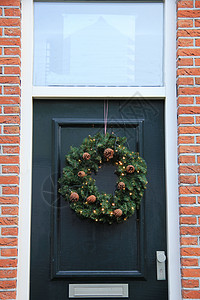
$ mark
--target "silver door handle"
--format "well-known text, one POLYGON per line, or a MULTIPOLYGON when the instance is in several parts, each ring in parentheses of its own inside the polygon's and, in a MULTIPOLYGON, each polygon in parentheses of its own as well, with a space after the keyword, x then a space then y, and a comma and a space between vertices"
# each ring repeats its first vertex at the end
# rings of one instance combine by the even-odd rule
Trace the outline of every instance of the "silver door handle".
POLYGON ((166 280, 166 271, 165 264, 166 258, 165 251, 156 251, 156 256, 157 272, 157 280, 166 280))

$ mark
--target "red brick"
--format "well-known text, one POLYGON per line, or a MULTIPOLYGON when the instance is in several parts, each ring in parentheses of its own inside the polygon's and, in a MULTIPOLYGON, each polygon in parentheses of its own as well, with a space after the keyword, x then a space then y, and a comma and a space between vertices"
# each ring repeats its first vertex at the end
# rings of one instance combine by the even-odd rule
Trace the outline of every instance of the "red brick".
POLYGON ((194 46, 194 42, 193 39, 186 39, 180 38, 182 39, 179 38, 177 43, 178 47, 193 47, 194 46))
POLYGON ((10 196, 12 197, 0 197, 0 204, 18 204, 19 202, 18 197, 10 196))
POLYGON ((7 174, 14 173, 19 174, 19 167, 17 166, 7 165, 9 166, 2 166, 2 173, 9 173, 7 174))
POLYGON ((17 156, 9 156, 3 155, 5 156, 0 156, 0 163, 3 164, 18 164, 19 162, 19 157, 17 156))
MULTIPOLYGON (((14 96, 0 96, 0 104, 18 104, 20 103, 20 99, 18 95, 18 97, 14 96)), ((0 121, 2 124, 1 120, 0 121)), ((7 124, 7 121, 6 122, 7 124)))
POLYGON ((15 278, 17 275, 17 270, 0 270, 0 278, 15 278))
POLYGON ((12 291, 3 291, 5 292, 0 292, 0 299, 3 299, 1 300, 6 299, 15 299, 16 297, 16 292, 12 291))
POLYGON ((19 179, 18 176, 0 176, 0 184, 17 184, 19 183, 19 179))
POLYGON ((20 6, 20 0, 1 0, 1 5, 4 6, 20 6))
POLYGON ((177 85, 193 85, 194 83, 194 79, 190 77, 179 77, 177 81, 177 85))
POLYGON ((18 223, 18 218, 16 217, 0 217, 0 225, 17 225, 18 223))
POLYGON ((200 75, 200 68, 180 68, 177 72, 178 75, 186 76, 190 75, 194 76, 192 75, 200 75))
POLYGON ((200 20, 196 19, 198 20, 195 20, 195 27, 200 27, 200 20))
POLYGON ((195 46, 200 47, 200 39, 195 39, 195 46))
POLYGON ((184 258, 185 259, 181 259, 181 262, 182 266, 198 266, 198 259, 184 258))
POLYGON ((195 3, 195 7, 198 8, 200 7, 200 1, 198 0, 196 0, 195 3))
POLYGON ((195 83, 196 85, 200 85, 200 77, 196 77, 195 79, 195 83))
POLYGON ((18 241, 17 238, 10 237, 8 238, 0 238, 0 246, 7 246, 5 247, 10 246, 17 246, 18 241))
POLYGON ((0 57, 0 65, 20 65, 20 61, 19 57, 0 57))
POLYGON ((196 237, 181 237, 181 245, 198 245, 198 238, 196 237))
POLYGON ((180 48, 179 50, 178 48, 177 55, 180 56, 200 56, 200 49, 192 49, 180 48))
POLYGON ((20 14, 20 9, 16 8, 8 8, 6 9, 5 7, 4 12, 5 16, 20 16, 21 12, 20 14))
POLYGON ((185 97, 181 96, 179 97, 178 98, 178 105, 185 104, 193 104, 194 102, 194 98, 192 97, 187 97, 183 96, 185 97))
POLYGON ((179 0, 177 3, 178 8, 193 8, 193 1, 191 0, 179 0))
POLYGON ((183 28, 188 28, 193 27, 193 20, 189 19, 181 19, 183 20, 178 20, 178 27, 183 28))
POLYGON ((196 139, 196 143, 200 144, 200 136, 197 136, 196 139))
POLYGON ((3 129, 4 134, 18 134, 20 130, 19 131, 19 126, 4 126, 3 129))
POLYGON ((17 116, 0 116, 0 123, 3 124, 5 123, 7 126, 8 122, 10 124, 19 124, 20 122, 20 118, 17 116))
POLYGON ((199 18, 200 16, 200 11, 198 10, 178 10, 177 15, 178 18, 199 18))
POLYGON ((179 199, 179 203, 182 204, 195 204, 196 202, 196 198, 195 197, 181 196, 179 199))
POLYGON ((194 117, 192 116, 179 116, 178 119, 178 124, 193 124, 194 122, 194 117))
POLYGON ((15 207, 9 206, 11 207, 2 207, 2 215, 18 215, 18 207, 13 206, 15 207))
POLYGON ((8 154, 19 154, 19 146, 4 146, 3 149, 3 153, 8 154))
POLYGON ((182 293, 183 298, 198 299, 200 299, 200 291, 192 290, 183 290, 182 293))
POLYGON ((16 287, 16 280, 7 280, 9 281, 4 280, 2 281, 1 279, 0 283, 0 287, 1 291, 3 289, 15 289, 16 287))
POLYGON ((179 179, 180 183, 189 184, 194 184, 196 181, 196 177, 194 176, 183 176, 183 175, 179 177, 179 179))
POLYGON ((196 104, 200 104, 200 97, 196 97, 196 104))
POLYGON ((17 256, 18 252, 19 251, 15 248, 5 248, 7 249, 2 249, 1 252, 1 256, 9 257, 13 257, 17 256))
POLYGON ((21 72, 21 71, 19 67, 4 67, 4 74, 19 74, 20 76, 21 72))
POLYGON ((5 28, 4 31, 4 35, 7 36, 20 36, 21 35, 21 31, 20 28, 5 28))
MULTIPOLYGON (((191 153, 189 154, 196 153, 200 153, 200 146, 180 146, 179 149, 179 153, 191 153)), ((194 169, 196 169, 196 166, 194 166, 194 169)), ((191 168, 190 165, 189 168, 191 168)), ((196 172, 195 170, 194 174, 196 172)))
POLYGON ((7 95, 17 95, 18 94, 19 95, 20 94, 20 90, 19 86, 5 86, 4 89, 4 93, 7 95))
MULTIPOLYGON (((183 235, 199 235, 200 233, 200 227, 197 227, 187 226, 185 227, 181 227, 180 229, 180 233, 183 235)), ((187 256, 188 255, 196 256, 195 255, 197 254, 193 254, 198 252, 199 254, 197 255, 200 255, 200 249, 195 248, 191 249, 192 248, 186 248, 187 251, 190 251, 188 252, 192 254, 183 254, 187 256)))
POLYGON ((2 235, 11 236, 17 236, 18 234, 18 228, 14 228, 8 227, 7 228, 3 228, 1 229, 1 233, 2 235))
POLYGON ((200 186, 182 186, 179 188, 180 194, 200 194, 200 186))
POLYGON ((0 84, 19 84, 20 82, 20 80, 18 76, 0 76, 0 84))
MULTIPOLYGON (((178 129, 178 133, 181 134, 199 134, 200 132, 200 126, 180 126, 178 129)), ((193 139, 193 137, 190 138, 192 138, 191 142, 193 139)))
POLYGON ((178 65, 179 66, 193 66, 193 59, 191 58, 178 58, 178 63, 177 61, 178 65))
POLYGON ((180 87, 178 91, 180 94, 181 95, 199 95, 200 93, 200 88, 198 87, 199 88, 195 87, 191 87, 183 88, 185 87, 180 87))
POLYGON ((182 280, 182 286, 185 288, 192 288, 199 287, 199 280, 182 280))
POLYGON ((4 109, 4 113, 7 114, 16 114, 20 112, 20 110, 19 106, 5 106, 4 109))
POLYGON ((3 186, 2 189, 3 196, 4 195, 18 195, 19 193, 19 188, 15 186, 9 186, 11 187, 7 186, 3 186))
POLYGON ((0 16, 2 16, 2 8, 0 8, 0 16))
POLYGON ((178 113, 179 115, 184 114, 195 114, 193 115, 197 114, 200 114, 200 107, 196 106, 197 107, 193 106, 185 106, 183 107, 179 107, 178 109, 178 113))
MULTIPOLYGON (((16 26, 20 26, 21 24, 20 19, 18 18, 1 18, 0 21, 0 26, 5 26, 9 27, 16 26)), ((1 1, 2 3, 2 0, 1 1)))
POLYGON ((19 136, 12 136, 8 135, 10 136, 0 136, 0 144, 14 144, 19 143, 19 136))
POLYGON ((17 267, 17 260, 15 259, 0 259, 0 268, 16 267, 17 267))
POLYGON ((6 55, 15 56, 13 55, 17 56, 16 55, 20 56, 21 52, 20 48, 18 47, 9 47, 4 49, 4 54, 6 55))
POLYGON ((178 140, 179 144, 193 144, 194 142, 194 137, 190 136, 179 136, 178 140))
POLYGON ((179 163, 186 164, 191 163, 195 163, 195 156, 184 155, 180 155, 182 156, 179 156, 179 163))

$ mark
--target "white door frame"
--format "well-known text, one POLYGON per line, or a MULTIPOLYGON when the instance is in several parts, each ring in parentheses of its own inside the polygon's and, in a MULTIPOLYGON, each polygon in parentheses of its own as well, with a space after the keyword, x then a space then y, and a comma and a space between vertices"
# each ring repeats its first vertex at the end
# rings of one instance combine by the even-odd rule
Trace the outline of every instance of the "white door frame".
MULTIPOLYGON (((166 164, 167 216, 167 236, 168 258, 168 278, 169 300, 181 300, 180 250, 179 239, 179 221, 178 200, 177 145, 177 117, 176 94, 176 0, 165 0, 165 84, 165 88, 148 90, 144 88, 128 90, 118 90, 115 96, 119 97, 136 95, 140 94, 146 96, 147 94, 156 97, 165 95, 165 138, 166 164)), ((33 0, 22 0, 22 71, 21 80, 22 84, 21 89, 21 125, 20 170, 20 190, 19 213, 19 240, 18 247, 19 251, 18 262, 17 289, 17 300, 29 300, 30 272, 30 245, 31 223, 31 198, 32 188, 31 184, 32 178, 32 132, 33 96, 41 95, 44 98, 44 91, 40 90, 32 90, 32 73, 33 69, 32 65, 33 55, 33 0)), ((57 94, 57 97, 68 96, 76 96, 81 92, 75 89, 71 90, 64 90, 62 95, 57 94)), ((114 91, 102 89, 98 91, 101 96, 111 96, 114 91)), ((98 90, 84 89, 85 96, 97 95, 98 90)), ((54 91, 55 98, 57 91, 54 91)))

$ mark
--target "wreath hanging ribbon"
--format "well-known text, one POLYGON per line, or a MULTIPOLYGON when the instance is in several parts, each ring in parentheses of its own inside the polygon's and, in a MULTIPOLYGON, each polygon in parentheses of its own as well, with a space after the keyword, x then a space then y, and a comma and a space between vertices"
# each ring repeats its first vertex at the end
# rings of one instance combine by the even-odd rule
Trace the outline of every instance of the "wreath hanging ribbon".
POLYGON ((68 155, 66 155, 66 167, 63 168, 63 176, 59 180, 61 188, 59 190, 64 199, 70 203, 70 207, 75 211, 77 215, 86 218, 91 219, 97 222, 109 223, 110 224, 123 222, 133 215, 136 209, 138 209, 146 187, 147 181, 146 176, 147 168, 144 159, 140 157, 138 153, 129 151, 124 145, 126 141, 126 137, 118 137, 113 134, 106 133, 105 135, 99 133, 94 136, 85 138, 80 147, 72 147, 68 155), (116 184, 116 189, 114 195, 110 194, 100 193, 95 183, 95 179, 90 174, 97 173, 100 167, 108 162, 117 167, 115 172, 118 176, 118 181, 116 184))

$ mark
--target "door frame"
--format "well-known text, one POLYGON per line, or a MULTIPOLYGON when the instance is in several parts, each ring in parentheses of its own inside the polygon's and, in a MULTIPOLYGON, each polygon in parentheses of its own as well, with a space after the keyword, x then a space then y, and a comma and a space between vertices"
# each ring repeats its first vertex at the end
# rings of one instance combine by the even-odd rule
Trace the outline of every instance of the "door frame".
MULTIPOLYGON (((60 94, 53 90, 53 97, 61 98, 74 97, 74 101, 80 95, 87 97, 95 96, 106 97, 115 98, 130 97, 149 96, 152 98, 165 98, 165 124, 166 190, 167 234, 168 264, 168 282, 169 300, 181 300, 180 250, 178 190, 178 178, 177 129, 176 81, 176 0, 165 0, 165 16, 164 33, 165 37, 164 44, 165 57, 164 64, 165 88, 112 88, 108 89, 100 88, 88 88, 76 89, 72 88, 68 89, 64 88, 60 94)), ((21 129, 20 166, 20 187, 19 220, 18 263, 17 288, 17 300, 29 300, 30 274, 30 244, 31 222, 32 166, 32 135, 33 99, 37 97, 47 98, 43 88, 32 89, 33 53, 33 0, 22 0, 22 60, 21 69, 22 73, 21 78, 21 129)))

